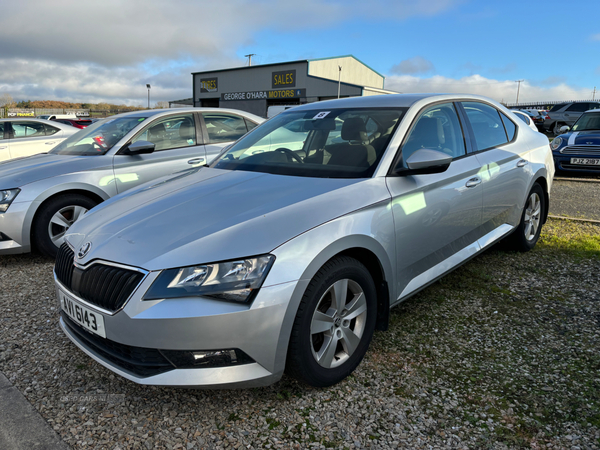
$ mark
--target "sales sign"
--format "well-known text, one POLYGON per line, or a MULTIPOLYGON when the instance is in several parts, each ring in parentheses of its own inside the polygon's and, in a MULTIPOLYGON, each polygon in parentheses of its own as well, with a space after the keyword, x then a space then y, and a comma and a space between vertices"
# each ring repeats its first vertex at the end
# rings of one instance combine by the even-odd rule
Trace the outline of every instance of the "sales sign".
POLYGON ((296 80, 296 70, 290 70, 286 71, 272 72, 272 88, 294 87, 296 80))

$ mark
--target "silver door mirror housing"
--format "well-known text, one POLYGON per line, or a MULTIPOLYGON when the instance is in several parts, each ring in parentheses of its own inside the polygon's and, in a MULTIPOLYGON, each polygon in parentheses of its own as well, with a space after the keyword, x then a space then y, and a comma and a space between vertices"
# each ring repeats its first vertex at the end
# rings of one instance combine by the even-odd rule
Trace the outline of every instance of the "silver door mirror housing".
POLYGON ((446 154, 437 150, 423 148, 416 151, 406 159, 406 167, 397 167, 395 171, 398 175, 436 174, 446 171, 452 161, 452 156, 446 154))
POLYGON ((139 140, 133 143, 128 146, 124 154, 134 155, 141 154, 146 154, 153 153, 155 149, 155 144, 148 141, 139 140))
POLYGON ((570 127, 565 125, 560 128, 560 133, 565 133, 569 131, 570 129, 570 127))

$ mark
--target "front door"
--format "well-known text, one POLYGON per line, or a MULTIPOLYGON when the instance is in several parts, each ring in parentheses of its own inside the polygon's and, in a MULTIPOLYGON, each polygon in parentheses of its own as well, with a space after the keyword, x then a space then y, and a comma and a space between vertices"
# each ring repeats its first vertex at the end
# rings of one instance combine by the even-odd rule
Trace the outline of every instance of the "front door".
POLYGON ((396 232, 397 274, 396 295, 399 300, 450 270, 454 265, 472 255, 479 249, 477 240, 481 235, 481 220, 482 198, 481 179, 478 174, 480 166, 476 156, 467 154, 464 138, 454 103, 442 103, 429 107, 423 111, 414 123, 400 150, 399 163, 405 167, 405 161, 413 153, 422 148, 437 150, 452 156, 453 160, 445 172, 437 174, 398 176, 391 176, 386 179, 392 198, 392 210, 396 232))
POLYGON ((113 159, 113 165, 117 189, 119 193, 151 180, 176 172, 204 165, 206 162, 205 145, 199 144, 202 140, 195 114, 188 113, 186 114, 176 114, 166 117, 162 117, 149 123, 132 139, 131 143, 138 141, 148 141, 155 144, 155 151, 149 154, 129 155, 117 153, 113 159))

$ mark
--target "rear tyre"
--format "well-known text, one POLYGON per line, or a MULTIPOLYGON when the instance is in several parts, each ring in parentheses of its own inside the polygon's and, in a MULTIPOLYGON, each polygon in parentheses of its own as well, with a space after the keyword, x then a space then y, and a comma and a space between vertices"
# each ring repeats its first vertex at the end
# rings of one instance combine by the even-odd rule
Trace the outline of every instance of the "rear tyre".
POLYGON ((536 183, 532 188, 527 198, 522 214, 520 223, 514 231, 509 237, 508 240, 514 250, 525 252, 534 248, 539 238, 541 232, 543 219, 545 215, 546 206, 544 192, 540 185, 536 183))
POLYGON ((311 281, 301 301, 292 330, 286 364, 286 373, 312 386, 323 387, 338 383, 352 373, 364 357, 374 332, 377 313, 376 287, 369 272, 363 264, 351 257, 336 257, 325 264, 311 281))
POLYGON ((44 204, 37 213, 33 224, 32 235, 32 240, 35 248, 43 254, 54 259, 58 250, 64 242, 64 236, 71 225, 84 215, 89 210, 99 203, 81 194, 65 194, 56 197, 44 204))

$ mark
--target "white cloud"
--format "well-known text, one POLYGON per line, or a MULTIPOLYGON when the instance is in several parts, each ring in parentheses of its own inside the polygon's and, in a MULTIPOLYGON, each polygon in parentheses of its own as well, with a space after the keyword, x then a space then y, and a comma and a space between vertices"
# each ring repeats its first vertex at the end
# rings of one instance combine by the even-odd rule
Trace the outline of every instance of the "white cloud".
POLYGON ((591 40, 596 41, 600 41, 600 33, 596 34, 595 34, 590 37, 591 40))
POLYGON ((71 0, 28 0, 24 2, 5 2, 0 17, 0 93, 9 93, 16 99, 52 99, 87 102, 107 101, 131 104, 144 104, 146 97, 145 83, 152 84, 151 96, 156 101, 191 97, 191 72, 244 65, 244 60, 235 55, 240 46, 251 45, 257 33, 266 29, 286 32, 334 26, 357 17, 373 19, 405 19, 412 16, 431 16, 446 11, 465 0, 373 0, 369 3, 359 0, 305 0, 298 2, 275 0, 231 0, 216 2, 189 0, 111 0, 93 1, 71 0))
MULTIPOLYGON (((386 77, 385 88, 391 90, 404 93, 427 93, 431 92, 442 93, 459 93, 483 95, 492 98, 497 101, 502 101, 510 103, 516 101, 517 83, 513 80, 500 80, 490 79, 477 75, 454 79, 441 76, 435 76, 428 78, 421 78, 407 75, 401 76, 394 75, 386 77)), ((585 99, 591 98, 591 91, 587 89, 577 89, 570 87, 563 83, 552 86, 546 86, 534 85, 526 80, 520 84, 519 102, 537 101, 585 99)))
POLYGON ((406 74, 408 75, 421 74, 433 71, 434 67, 432 63, 428 60, 420 56, 416 56, 402 61, 398 64, 393 66, 391 70, 392 73, 402 75, 406 74))

